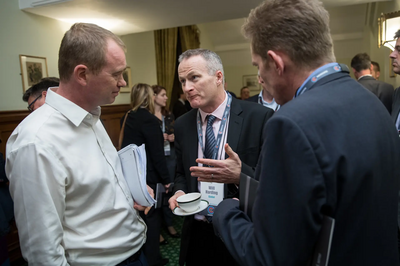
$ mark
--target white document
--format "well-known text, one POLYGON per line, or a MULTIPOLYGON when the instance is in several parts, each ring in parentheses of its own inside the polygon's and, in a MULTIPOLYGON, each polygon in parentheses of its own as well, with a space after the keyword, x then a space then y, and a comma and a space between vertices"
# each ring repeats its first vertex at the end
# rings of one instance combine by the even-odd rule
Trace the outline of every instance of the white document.
POLYGON ((135 202, 143 206, 153 206, 156 202, 147 191, 146 179, 147 165, 145 147, 144 143, 139 147, 134 144, 130 144, 118 152, 119 157, 121 161, 122 169, 124 177, 127 183, 130 190, 132 196, 135 202))

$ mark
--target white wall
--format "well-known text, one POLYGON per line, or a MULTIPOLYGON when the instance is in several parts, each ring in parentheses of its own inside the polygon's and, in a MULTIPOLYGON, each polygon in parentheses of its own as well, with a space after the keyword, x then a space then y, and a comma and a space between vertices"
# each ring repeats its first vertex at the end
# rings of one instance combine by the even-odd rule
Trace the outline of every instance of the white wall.
POLYGON ((0 34, 1 38, 0 53, 0 110, 17 110, 26 109, 27 104, 22 101, 23 90, 19 58, 19 54, 38 56, 47 58, 49 76, 54 76, 58 77, 58 70, 57 66, 58 60, 58 49, 64 32, 68 29, 69 25, 50 19, 24 12, 19 10, 18 1, 0 0, 0 34))

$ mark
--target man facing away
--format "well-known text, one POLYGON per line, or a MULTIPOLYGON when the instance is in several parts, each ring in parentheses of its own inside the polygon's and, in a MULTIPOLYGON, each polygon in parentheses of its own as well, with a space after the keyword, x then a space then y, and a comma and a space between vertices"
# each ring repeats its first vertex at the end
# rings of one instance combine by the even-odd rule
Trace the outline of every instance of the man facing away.
POLYGON ((365 53, 360 53, 353 57, 351 62, 351 66, 355 77, 358 81, 361 84, 367 89, 377 96, 386 108, 390 114, 391 113, 393 93, 394 89, 392 85, 381 81, 376 80, 372 75, 373 66, 370 59, 369 55, 365 53))
MULTIPOLYGON (((177 162, 174 191, 174 195, 169 201, 172 211, 177 207, 177 197, 192 192, 202 192, 203 196, 206 196, 205 190, 212 190, 215 199, 238 196, 238 188, 241 171, 254 177, 254 170, 258 160, 262 144, 262 136, 265 123, 273 115, 273 110, 245 101, 241 101, 234 98, 224 90, 224 72, 220 57, 214 52, 203 49, 185 51, 179 58, 178 74, 183 90, 193 109, 179 118, 175 124, 175 147, 177 162)), ((204 266, 235 265, 235 261, 231 256, 220 239, 215 236, 211 220, 212 206, 202 213, 185 217, 182 232, 179 264, 190 266, 204 266)), ((210 200, 210 204, 216 206, 219 202, 210 200)))
POLYGON ((46 103, 22 121, 9 138, 7 145, 7 160, 6 169, 10 182, 10 189, 15 205, 15 214, 23 256, 30 265, 148 265, 140 250, 146 239, 146 226, 136 210, 144 208, 135 204, 124 179, 118 155, 99 119, 100 113, 100 105, 112 103, 122 87, 127 85, 122 76, 126 67, 125 46, 121 40, 111 32, 93 24, 77 23, 64 35, 59 52, 59 67, 60 83, 58 88, 47 90, 46 103))
POLYGON ((28 110, 32 112, 44 104, 47 93, 48 88, 53 87, 58 87, 59 85, 59 79, 55 77, 45 77, 47 78, 42 78, 39 82, 31 87, 24 93, 23 97, 23 101, 27 102, 28 104, 28 110))
POLYGON ((372 66, 373 66, 371 70, 371 75, 377 80, 379 80, 380 74, 380 67, 378 62, 372 61, 371 62, 372 66))
POLYGON ((261 77, 269 86, 272 95, 281 108, 267 121, 265 138, 255 176, 259 181, 251 217, 239 209, 238 200, 230 199, 222 201, 215 210, 213 222, 214 228, 236 260, 242 265, 309 265, 325 215, 335 220, 332 241, 330 247, 329 266, 358 265, 398 265, 397 236, 397 201, 400 171, 398 164, 400 158, 399 137, 386 110, 377 98, 349 76, 348 67, 335 62, 329 27, 329 14, 318 0, 267 0, 251 12, 243 29, 245 36, 251 40, 252 63, 259 68, 261 77))

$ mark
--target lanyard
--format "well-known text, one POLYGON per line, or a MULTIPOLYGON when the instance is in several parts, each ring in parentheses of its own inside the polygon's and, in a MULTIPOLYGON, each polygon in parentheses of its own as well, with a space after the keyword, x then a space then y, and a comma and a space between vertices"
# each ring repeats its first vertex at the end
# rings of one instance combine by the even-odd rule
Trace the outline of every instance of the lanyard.
MULTIPOLYGON (((217 159, 217 155, 218 153, 219 147, 224 130, 226 124, 230 109, 231 105, 232 97, 228 92, 227 94, 228 99, 226 105, 218 133, 217 137, 216 146, 213 153, 212 159, 217 159)), ((197 124, 198 138, 200 146, 202 147, 203 155, 204 157, 204 153, 205 147, 203 146, 203 142, 202 125, 200 115, 200 111, 198 111, 197 114, 197 124)))
POLYGON ((162 132, 165 133, 165 126, 164 115, 162 115, 162 132))
POLYGON ((330 63, 328 64, 323 66, 319 68, 311 74, 297 91, 295 95, 295 97, 297 97, 302 94, 307 90, 314 86, 316 82, 324 77, 328 76, 335 73, 341 72, 345 73, 349 73, 349 70, 347 66, 343 64, 335 63, 330 63))

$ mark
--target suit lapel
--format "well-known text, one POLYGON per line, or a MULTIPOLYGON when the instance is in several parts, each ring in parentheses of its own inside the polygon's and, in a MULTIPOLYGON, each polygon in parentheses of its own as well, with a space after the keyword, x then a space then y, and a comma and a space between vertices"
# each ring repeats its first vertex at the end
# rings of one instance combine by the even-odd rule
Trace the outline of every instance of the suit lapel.
MULTIPOLYGON (((190 121, 188 126, 187 133, 188 144, 186 148, 187 149, 188 149, 187 153, 189 156, 189 161, 190 165, 189 167, 197 165, 196 160, 198 156, 198 145, 197 122, 197 109, 194 111, 192 111, 191 115, 192 117, 187 121, 190 121)), ((197 177, 192 177, 189 172, 189 174, 191 181, 191 191, 196 191, 198 190, 197 181, 197 177)))
MULTIPOLYGON (((240 103, 239 100, 233 98, 232 100, 232 104, 230 113, 228 131, 227 142, 234 151, 236 151, 238 146, 240 136, 243 123, 243 118, 240 116, 242 112, 243 111, 240 103)), ((227 157, 227 155, 224 156, 227 157)))

